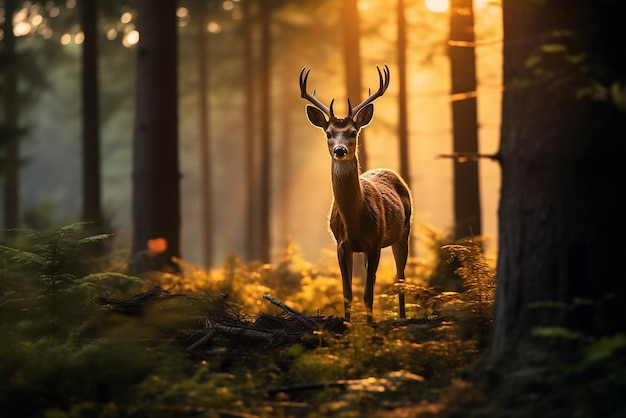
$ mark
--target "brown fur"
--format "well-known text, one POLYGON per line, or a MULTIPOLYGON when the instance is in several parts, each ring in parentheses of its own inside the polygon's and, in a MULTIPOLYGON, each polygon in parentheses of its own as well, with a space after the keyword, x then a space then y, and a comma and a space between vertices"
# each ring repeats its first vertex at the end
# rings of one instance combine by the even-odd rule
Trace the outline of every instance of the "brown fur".
MULTIPOLYGON (((387 169, 370 170, 360 175, 357 153, 359 130, 370 122, 373 115, 373 105, 369 104, 351 120, 332 118, 327 121, 322 112, 311 106, 307 106, 307 115, 311 123, 326 132, 329 151, 331 158, 331 174, 333 193, 333 201, 329 217, 329 227, 337 243, 338 259, 342 275, 345 310, 345 316, 349 321, 352 296, 353 253, 364 253, 367 273, 364 294, 368 322, 372 321, 373 296, 377 270, 380 258, 381 248, 391 246, 396 263, 396 282, 404 281, 404 271, 408 256, 408 243, 410 234, 412 206, 411 194, 405 181, 394 171, 387 169), (334 153, 338 146, 346 150, 346 155, 338 156, 334 153)), ((401 299, 400 317, 404 317, 403 299, 401 299)))

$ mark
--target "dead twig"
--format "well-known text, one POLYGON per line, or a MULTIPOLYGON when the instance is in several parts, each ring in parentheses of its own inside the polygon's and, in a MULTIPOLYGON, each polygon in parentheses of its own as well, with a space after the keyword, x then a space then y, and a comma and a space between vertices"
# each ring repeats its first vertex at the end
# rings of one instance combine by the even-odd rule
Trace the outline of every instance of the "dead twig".
POLYGON ((481 158, 485 158, 490 159, 495 161, 499 160, 499 153, 491 154, 483 154, 475 152, 455 152, 451 154, 442 154, 438 155, 438 158, 449 158, 453 159, 457 162, 462 163, 470 162, 474 162, 481 158))
POLYGON ((269 295, 265 295, 264 298, 269 301, 273 304, 279 307, 290 314, 295 316, 299 318, 303 322, 310 327, 314 327, 319 324, 305 315, 297 311, 281 302, 269 295))
POLYGON ((207 342, 208 342, 215 337, 218 333, 217 329, 212 328, 208 330, 207 334, 193 344, 188 347, 187 350, 191 352, 196 350, 200 347, 207 342))

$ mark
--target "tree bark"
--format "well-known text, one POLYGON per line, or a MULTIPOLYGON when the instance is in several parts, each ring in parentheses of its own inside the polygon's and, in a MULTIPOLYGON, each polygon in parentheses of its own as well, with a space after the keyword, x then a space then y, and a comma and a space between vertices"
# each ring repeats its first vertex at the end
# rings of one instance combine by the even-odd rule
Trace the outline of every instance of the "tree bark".
POLYGON ((521 346, 531 340, 531 330, 537 325, 566 326, 587 332, 608 333, 623 329, 625 286, 624 274, 614 265, 625 253, 626 224, 624 217, 626 205, 618 189, 624 182, 623 158, 626 152, 625 112, 608 95, 586 94, 601 85, 608 87, 619 81, 623 87, 626 68, 623 59, 624 31, 611 2, 557 0, 548 2, 503 1, 504 33, 504 85, 500 155, 502 170, 502 188, 499 212, 499 248, 494 332, 490 345, 491 354, 521 346), (594 310, 578 316, 563 307, 575 307, 580 300, 589 301, 594 310))
MULTIPOLYGON (((450 38, 449 51, 451 70, 452 113, 453 139, 453 148, 455 153, 461 152, 478 153, 478 140, 475 48, 473 0, 451 0, 450 5, 450 38)), ((455 238, 460 239, 469 236, 482 234, 481 220, 478 159, 466 159, 455 158, 454 163, 454 210, 455 238)))
MULTIPOLYGON (((353 106, 359 103, 362 99, 361 68, 360 37, 360 21, 357 0, 343 0, 343 12, 341 22, 344 65, 347 97, 350 99, 353 106)), ((365 136, 365 132, 361 131, 359 135, 359 143, 358 147, 360 168, 362 172, 367 171, 368 163, 365 136)))
POLYGON ((210 269, 213 264, 213 209, 211 203, 212 187, 211 164, 211 138, 209 126, 210 110, 210 103, 208 99, 210 92, 210 79, 209 66, 207 65, 210 35, 206 30, 207 18, 207 11, 203 9, 198 11, 198 47, 199 99, 199 125, 200 159, 199 164, 201 171, 201 190, 203 226, 203 258, 206 269, 210 269))
POLYGON ((252 15, 253 11, 251 1, 245 1, 243 4, 244 15, 243 28, 244 46, 243 55, 245 86, 245 93, 244 114, 249 116, 244 118, 245 140, 244 150, 246 179, 246 208, 245 245, 247 260, 250 261, 258 258, 257 245, 257 236, 256 195, 257 185, 255 173, 256 171, 255 156, 257 153, 255 147, 255 121, 254 102, 255 96, 254 79, 255 74, 253 70, 254 66, 252 29, 253 29, 252 15))
POLYGON ((163 0, 156 4, 150 0, 139 0, 137 26, 141 36, 138 48, 137 73, 137 108, 133 163, 133 251, 134 257, 131 263, 131 274, 137 274, 150 270, 178 270, 178 266, 172 261, 172 257, 180 257, 180 177, 178 157, 177 36, 175 0, 163 0), (152 249, 150 244, 159 239, 165 240, 166 248, 162 246, 163 240, 152 249))
POLYGON ((271 95, 271 42, 271 2, 261 2, 260 7, 261 41, 260 62, 260 111, 261 145, 260 162, 261 166, 260 179, 260 237, 259 249, 260 261, 268 264, 271 260, 271 218, 270 214, 271 200, 271 169, 272 165, 271 156, 271 108, 272 104, 271 95))
MULTIPOLYGON (((406 57, 407 51, 405 0, 397 0, 397 29, 398 69, 398 83, 399 87, 398 110, 398 131, 399 153, 399 171, 402 178, 406 181, 410 189, 411 183, 411 175, 409 153, 408 107, 407 92, 407 61, 406 57)), ((409 245, 410 256, 415 256, 416 252, 416 245, 409 245)))
POLYGON ((18 67, 13 28, 13 16, 17 6, 16 0, 5 0, 4 5, 4 22, 3 27, 4 37, 2 41, 4 58, 7 63, 4 69, 4 119, 5 129, 8 134, 7 141, 5 145, 4 166, 4 228, 8 230, 19 228, 20 176, 20 168, 19 125, 19 114, 18 77, 18 67))
POLYGON ((82 27, 84 35, 82 65, 82 90, 83 146, 83 221, 94 223, 92 230, 97 231, 102 221, 101 204, 100 157, 99 113, 98 66, 97 27, 97 0, 84 0, 80 2, 82 27))

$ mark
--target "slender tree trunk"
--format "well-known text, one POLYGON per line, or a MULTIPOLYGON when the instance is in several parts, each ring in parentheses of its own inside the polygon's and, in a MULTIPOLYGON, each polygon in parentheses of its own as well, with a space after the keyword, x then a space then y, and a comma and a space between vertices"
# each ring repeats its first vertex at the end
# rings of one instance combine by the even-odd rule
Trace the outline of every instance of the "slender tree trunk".
POLYGON ((213 264, 213 212, 211 204, 212 189, 211 170, 211 141, 209 125, 210 109, 209 98, 210 75, 207 63, 210 35, 206 30, 207 18, 206 11, 202 10, 198 12, 198 50, 199 96, 199 125, 200 159, 199 164, 201 171, 201 191, 203 226, 203 258, 206 269, 210 269, 213 264))
POLYGON ((133 164, 133 248, 134 258, 131 264, 131 273, 137 274, 150 270, 178 270, 178 266, 172 261, 172 257, 180 257, 180 177, 178 157, 177 34, 175 0, 160 0, 158 6, 151 0, 138 0, 138 16, 137 25, 141 38, 138 46, 137 75, 137 109, 133 164))
POLYGON ((4 0, 4 37, 2 41, 6 64, 4 71, 5 77, 4 87, 5 127, 8 133, 8 138, 5 150, 4 197, 4 229, 12 229, 19 228, 20 176, 20 152, 18 131, 19 127, 19 109, 17 56, 16 57, 15 38, 13 31, 13 18, 16 8, 16 0, 4 0))
POLYGON ((101 203, 100 161, 99 108, 98 69, 97 24, 97 0, 84 0, 79 3, 81 10, 81 18, 84 36, 82 63, 82 90, 83 144, 83 221, 95 223, 93 231, 98 231, 102 222, 101 203))
MULTIPOLYGON (((399 171, 402 178, 406 181, 410 189, 411 179, 411 175, 409 153, 408 111, 407 94, 407 66, 406 57, 407 47, 406 28, 405 5, 404 0, 397 0, 397 40, 398 62, 398 83, 399 87, 398 110, 398 131, 399 153, 399 171)), ((414 256, 416 252, 416 245, 409 245, 410 256, 414 256)))
MULTIPOLYGON (((453 141, 454 153, 478 153, 478 140, 475 51, 473 0, 451 0, 450 5, 450 39, 449 52, 451 68, 453 141)), ((478 235, 482 234, 480 202, 478 158, 461 159, 454 159, 454 204, 455 238, 458 239, 472 235, 478 235)))
MULTIPOLYGON (((341 25, 342 33, 343 54, 347 95, 353 105, 358 104, 361 100, 362 95, 361 72, 360 33, 360 22, 358 8, 358 0, 343 0, 343 6, 344 6, 341 25)), ((359 135, 359 159, 361 171, 367 171, 368 163, 364 130, 359 135)))
POLYGON ((271 262, 271 219, 270 214, 271 200, 271 169, 272 165, 271 156, 271 91, 270 87, 271 81, 271 11, 271 2, 263 2, 260 6, 261 36, 260 67, 260 98, 261 148, 260 159, 261 169, 260 184, 261 188, 260 203, 260 260, 265 263, 271 262))
POLYGON ((285 247, 289 244, 291 214, 290 199, 292 162, 293 156, 292 151, 294 148, 292 142, 291 133, 294 129, 292 121, 290 117, 291 111, 298 104, 294 102, 294 98, 300 96, 292 89, 295 86, 286 70, 293 68, 292 64, 293 60, 291 55, 287 54, 283 57, 282 67, 283 69, 283 78, 281 82, 281 108, 280 112, 281 116, 280 125, 280 143, 278 147, 280 168, 280 173, 278 177, 279 184, 277 190, 279 194, 280 204, 280 213, 278 217, 278 222, 280 222, 280 237, 285 247))
POLYGON ((253 69, 254 57, 253 59, 252 12, 252 1, 246 1, 243 3, 244 11, 244 21, 243 25, 244 35, 244 57, 243 55, 245 82, 245 95, 244 114, 248 116, 244 118, 245 130, 245 144, 244 155, 245 159, 246 198, 246 213, 245 240, 246 254, 248 261, 258 258, 257 249, 256 218, 255 214, 256 204, 256 194, 255 157, 256 153, 255 144, 255 118, 254 106, 255 94, 254 83, 255 75, 253 69))

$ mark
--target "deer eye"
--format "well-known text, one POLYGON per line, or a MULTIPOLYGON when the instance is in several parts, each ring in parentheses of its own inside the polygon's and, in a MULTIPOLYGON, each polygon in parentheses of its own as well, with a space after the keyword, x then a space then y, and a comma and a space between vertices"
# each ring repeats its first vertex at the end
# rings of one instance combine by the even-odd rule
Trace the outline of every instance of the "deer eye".
POLYGON ((352 138, 356 138, 357 134, 357 132, 355 131, 351 131, 350 136, 352 138))
POLYGON ((326 132, 326 136, 328 140, 329 139, 331 138, 331 133, 330 132, 326 132))

